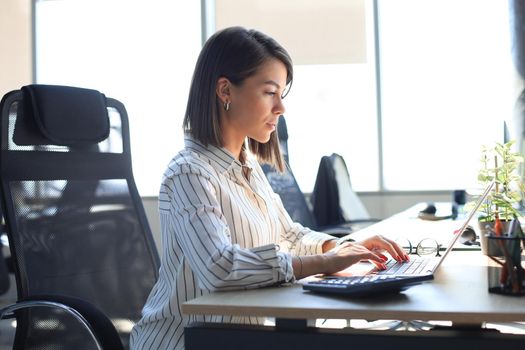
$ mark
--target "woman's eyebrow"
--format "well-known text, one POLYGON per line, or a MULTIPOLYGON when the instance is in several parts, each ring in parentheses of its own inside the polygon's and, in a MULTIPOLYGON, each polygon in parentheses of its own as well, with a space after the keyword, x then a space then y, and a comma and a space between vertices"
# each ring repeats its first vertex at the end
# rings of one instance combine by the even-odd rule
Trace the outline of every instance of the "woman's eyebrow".
POLYGON ((276 82, 272 80, 268 80, 263 83, 265 84, 272 85, 278 88, 279 89, 281 88, 279 84, 276 82))

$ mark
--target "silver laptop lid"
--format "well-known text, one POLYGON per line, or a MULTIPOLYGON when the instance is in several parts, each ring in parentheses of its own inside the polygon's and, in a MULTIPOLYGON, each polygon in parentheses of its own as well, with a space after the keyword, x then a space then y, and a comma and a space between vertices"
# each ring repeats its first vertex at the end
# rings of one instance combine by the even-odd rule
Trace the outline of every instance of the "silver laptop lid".
POLYGON ((496 181, 492 181, 485 189, 476 202, 474 206, 470 211, 467 216, 460 228, 454 232, 453 236, 441 258, 436 268, 441 264, 444 259, 453 248, 458 239, 463 233, 468 226, 469 222, 474 216, 481 205, 488 195, 495 182, 496 181))

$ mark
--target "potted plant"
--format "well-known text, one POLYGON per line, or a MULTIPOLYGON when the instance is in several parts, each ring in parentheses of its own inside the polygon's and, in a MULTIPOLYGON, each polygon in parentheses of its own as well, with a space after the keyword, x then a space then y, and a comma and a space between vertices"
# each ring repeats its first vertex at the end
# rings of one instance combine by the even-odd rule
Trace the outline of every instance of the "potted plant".
POLYGON ((513 150, 514 140, 503 144, 497 142, 493 148, 482 146, 481 167, 478 174, 478 181, 484 188, 494 181, 494 184, 486 200, 479 209, 480 213, 478 219, 480 231, 481 247, 483 253, 487 254, 487 234, 494 233, 495 223, 498 219, 501 223, 501 231, 506 232, 509 224, 512 220, 521 216, 519 209, 525 191, 525 187, 522 174, 523 170, 521 166, 525 158, 522 154, 513 150))

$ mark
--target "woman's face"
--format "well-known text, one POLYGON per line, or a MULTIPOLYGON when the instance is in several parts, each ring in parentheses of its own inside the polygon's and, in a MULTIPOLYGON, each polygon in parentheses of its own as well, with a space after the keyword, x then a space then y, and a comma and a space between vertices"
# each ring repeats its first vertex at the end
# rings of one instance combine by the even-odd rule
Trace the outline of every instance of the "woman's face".
POLYGON ((258 69, 256 74, 246 79, 238 86, 230 85, 230 108, 225 114, 226 125, 231 128, 232 133, 244 141, 244 137, 249 137, 261 143, 265 143, 269 141, 271 133, 275 130, 279 116, 283 114, 285 110, 281 97, 286 86, 287 73, 285 65, 280 61, 276 59, 269 59, 258 69))

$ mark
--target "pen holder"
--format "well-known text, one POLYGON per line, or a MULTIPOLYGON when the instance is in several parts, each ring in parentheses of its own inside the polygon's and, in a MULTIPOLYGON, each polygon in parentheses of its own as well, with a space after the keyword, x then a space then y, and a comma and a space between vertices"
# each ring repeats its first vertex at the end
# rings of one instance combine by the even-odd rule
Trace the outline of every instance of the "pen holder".
POLYGON ((522 243, 525 247, 525 237, 488 236, 487 244, 487 255, 490 259, 490 263, 488 267, 488 289, 490 293, 518 296, 525 296, 525 272, 522 260, 522 243))
POLYGON ((495 237, 491 235, 488 234, 483 236, 484 239, 481 239, 481 249, 482 253, 490 257, 504 257, 504 255, 500 241, 502 240, 497 238, 499 237, 495 237))
MULTIPOLYGON (((494 228, 494 222, 479 222, 478 225, 479 229, 480 243, 480 247, 483 254, 488 255, 502 255, 498 244, 491 244, 489 252, 489 237, 493 236, 494 228)), ((511 221, 501 221, 502 232, 508 232, 511 221)))

